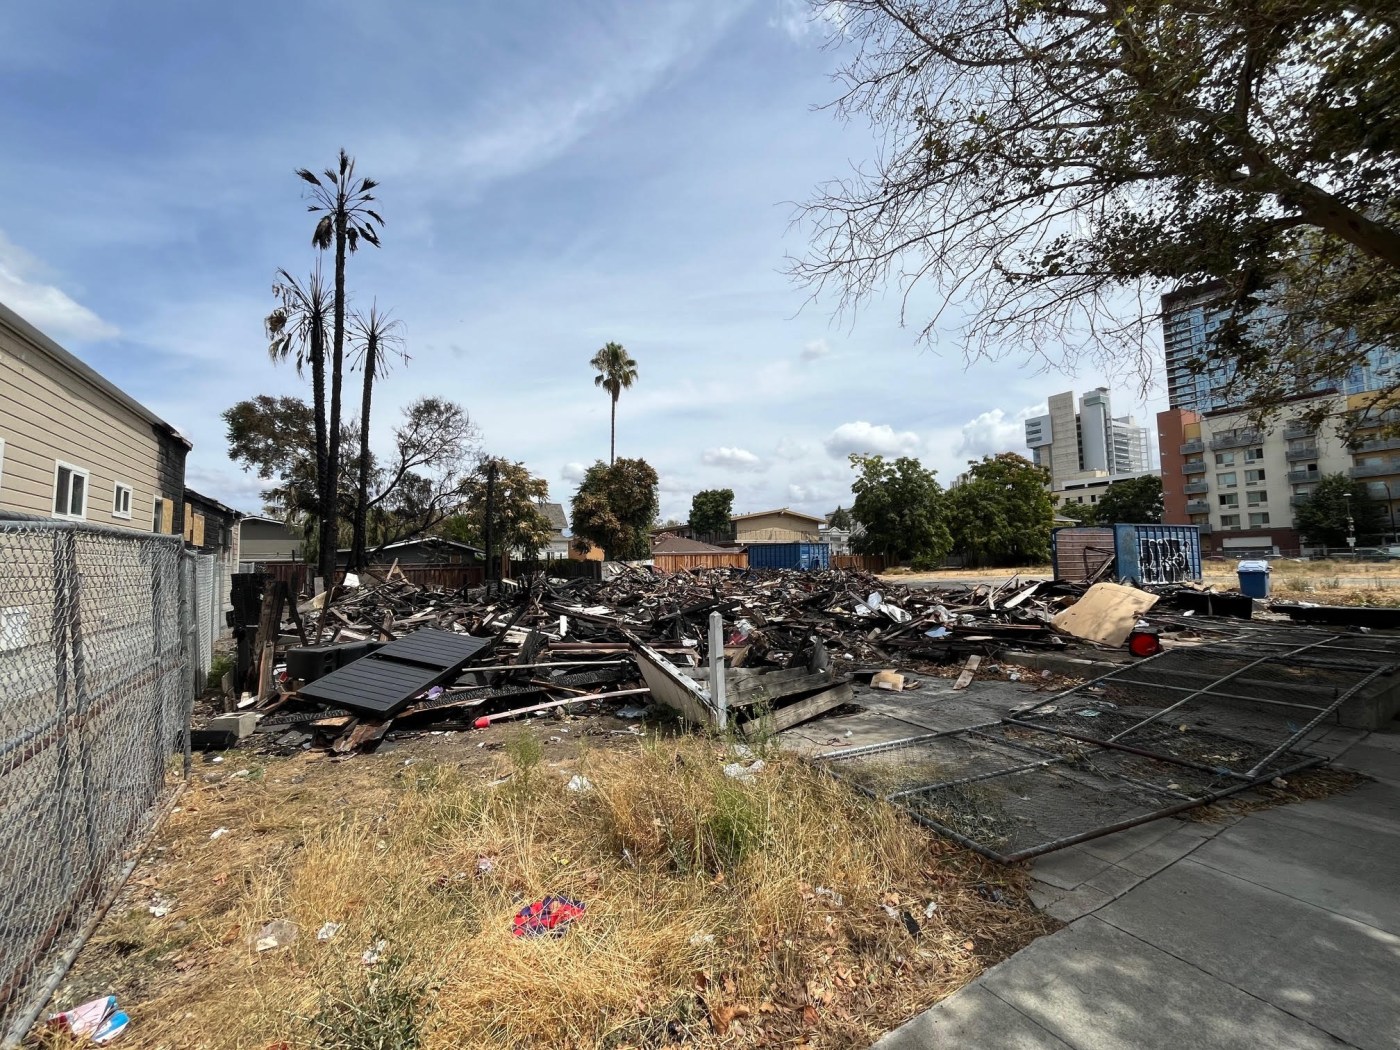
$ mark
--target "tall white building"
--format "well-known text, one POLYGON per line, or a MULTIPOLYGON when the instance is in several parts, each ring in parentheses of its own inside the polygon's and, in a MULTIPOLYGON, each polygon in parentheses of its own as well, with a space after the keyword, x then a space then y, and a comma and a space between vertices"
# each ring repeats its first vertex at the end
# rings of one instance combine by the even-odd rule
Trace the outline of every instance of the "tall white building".
POLYGON ((1137 425, 1132 416, 1113 417, 1109 389, 1101 387, 1081 395, 1076 413, 1073 391, 1068 391, 1049 397, 1046 415, 1034 417, 1025 422, 1026 445, 1031 449, 1033 461, 1050 471, 1052 491, 1062 490, 1067 482, 1123 475, 1136 475, 1148 471, 1148 445, 1147 428, 1137 425))

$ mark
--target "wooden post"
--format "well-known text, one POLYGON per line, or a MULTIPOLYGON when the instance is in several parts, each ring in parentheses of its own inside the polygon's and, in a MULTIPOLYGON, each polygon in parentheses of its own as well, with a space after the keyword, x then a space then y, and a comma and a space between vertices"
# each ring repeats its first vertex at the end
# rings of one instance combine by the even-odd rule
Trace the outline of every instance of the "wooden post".
POLYGON ((723 627, 723 619, 719 611, 711 612, 709 623, 709 660, 710 694, 717 720, 717 728, 723 731, 727 726, 727 699, 723 627))

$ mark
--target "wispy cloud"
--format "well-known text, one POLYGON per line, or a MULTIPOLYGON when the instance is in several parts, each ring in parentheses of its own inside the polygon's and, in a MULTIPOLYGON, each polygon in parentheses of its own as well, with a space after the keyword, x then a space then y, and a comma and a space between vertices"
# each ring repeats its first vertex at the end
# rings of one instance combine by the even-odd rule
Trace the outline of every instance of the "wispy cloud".
POLYGON ((805 344, 800 355, 800 360, 810 363, 831 356, 832 349, 826 339, 816 339, 805 344))
POLYGON ((743 471, 761 471, 766 467, 757 455, 743 448, 725 446, 706 450, 702 453, 701 460, 705 465, 714 466, 743 471))
POLYGON ((0 301, 54 338, 92 341, 110 338, 118 335, 118 329, 72 298, 58 287, 34 278, 40 267, 36 260, 11 242, 0 231, 0 301))

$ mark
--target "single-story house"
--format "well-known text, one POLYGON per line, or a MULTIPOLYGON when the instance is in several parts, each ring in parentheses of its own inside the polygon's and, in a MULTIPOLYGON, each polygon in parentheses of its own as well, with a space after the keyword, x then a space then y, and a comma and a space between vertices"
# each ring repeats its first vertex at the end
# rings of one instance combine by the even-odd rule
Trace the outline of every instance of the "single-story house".
POLYGON ((238 544, 240 531, 238 527, 242 514, 218 501, 187 488, 184 491, 185 544, 203 554, 215 554, 231 571, 236 571, 239 560, 238 544))
POLYGON ((741 545, 751 543, 819 542, 821 538, 820 531, 825 522, 824 518, 795 511, 788 508, 732 516, 731 520, 734 528, 734 542, 741 545))
POLYGON ((255 515, 242 517, 238 524, 238 538, 236 543, 240 565, 245 567, 240 571, 253 571, 253 566, 267 563, 304 562, 305 537, 301 526, 292 524, 270 517, 255 515))
MULTIPOLYGON (((479 564, 485 559, 485 552, 481 549, 461 542, 433 536, 419 536, 368 550, 370 564, 388 566, 397 561, 401 567, 416 566, 479 564)), ((351 551, 346 547, 338 552, 341 565, 347 562, 351 551)))
POLYGON ((84 522, 139 532, 184 535, 185 460, 192 444, 174 428, 10 309, 0 303, 0 509, 84 522))
POLYGON ((538 556, 544 560, 567 559, 570 555, 571 540, 566 534, 569 525, 562 504, 551 502, 540 503, 540 509, 550 524, 551 530, 549 542, 538 556))

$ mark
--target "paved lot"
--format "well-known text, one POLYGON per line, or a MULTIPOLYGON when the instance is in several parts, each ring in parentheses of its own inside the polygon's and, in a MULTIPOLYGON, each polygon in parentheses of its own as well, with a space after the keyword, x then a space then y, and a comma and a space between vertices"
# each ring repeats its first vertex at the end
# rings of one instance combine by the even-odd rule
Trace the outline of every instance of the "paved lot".
POLYGON ((1329 741, 1341 764, 1377 778, 1349 794, 1248 815, 1227 827, 1167 819, 1041 858, 1035 865, 1038 901, 1070 924, 1024 950, 877 1043, 876 1050, 955 1047, 977 1050, 1235 1050, 1338 1048, 1400 1050, 1400 892, 1400 731, 1399 727, 1363 738, 1340 729, 1329 741))

